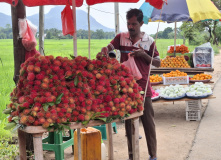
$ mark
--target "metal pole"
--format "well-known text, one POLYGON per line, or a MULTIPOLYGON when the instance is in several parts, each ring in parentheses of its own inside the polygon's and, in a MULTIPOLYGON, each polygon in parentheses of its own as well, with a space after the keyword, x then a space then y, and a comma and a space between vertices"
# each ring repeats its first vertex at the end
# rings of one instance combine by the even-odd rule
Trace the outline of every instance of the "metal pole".
POLYGON ((118 3, 114 3, 115 15, 115 34, 116 36, 119 32, 119 4, 118 3))
POLYGON ((77 57, 77 35, 76 20, 76 7, 75 0, 72 0, 72 4, 73 16, 73 20, 75 31, 75 32, 73 36, 73 40, 74 50, 74 56, 77 57))
POLYGON ((39 6, 39 51, 41 55, 44 55, 44 6, 39 6))
POLYGON ((88 4, 88 49, 89 59, 91 59, 90 50, 90 7, 88 4))

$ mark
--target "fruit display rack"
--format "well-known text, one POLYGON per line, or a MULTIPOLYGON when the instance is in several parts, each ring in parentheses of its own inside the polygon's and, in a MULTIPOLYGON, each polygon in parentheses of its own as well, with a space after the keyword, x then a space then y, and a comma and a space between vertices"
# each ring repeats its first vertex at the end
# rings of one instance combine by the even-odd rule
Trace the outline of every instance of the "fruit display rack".
MULTIPOLYGON (((22 160, 23 160, 27 159, 26 150, 26 142, 25 133, 28 133, 33 135, 34 150, 34 155, 36 160, 43 160, 43 156, 42 137, 43 133, 47 132, 49 131, 41 126, 28 126, 23 129, 18 129, 19 150, 20 158, 22 160)), ((142 113, 144 112, 135 112, 128 117, 123 119, 126 120, 130 119, 132 120, 131 127, 134 128, 134 132, 132 132, 132 141, 133 155, 133 159, 139 159, 139 117, 144 114, 142 113)), ((68 126, 72 129, 77 129, 78 136, 78 146, 76 147, 81 148, 81 142, 80 129, 82 128, 95 126, 105 124, 103 121, 99 120, 91 120, 86 126, 82 125, 82 123, 73 122, 68 126)), ((111 123, 114 122, 122 121, 119 119, 115 119, 110 123, 106 123, 107 127, 108 145, 108 160, 112 160, 114 159, 113 152, 113 146, 112 129, 111 123)), ((77 154, 78 154, 79 159, 77 160, 82 160, 81 154, 82 156, 81 150, 79 149, 77 154)), ((48 132, 53 132, 53 130, 51 130, 48 132)))
POLYGON ((214 68, 151 68, 151 74, 159 74, 168 73, 174 70, 175 72, 175 70, 179 70, 179 71, 187 73, 189 75, 197 74, 207 72, 213 72, 214 70, 214 68))

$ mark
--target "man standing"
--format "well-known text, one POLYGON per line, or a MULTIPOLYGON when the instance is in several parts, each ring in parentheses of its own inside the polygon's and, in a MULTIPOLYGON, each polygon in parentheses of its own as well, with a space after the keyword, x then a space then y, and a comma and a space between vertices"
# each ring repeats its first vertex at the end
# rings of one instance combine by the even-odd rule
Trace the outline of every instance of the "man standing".
MULTIPOLYGON (((128 53, 132 53, 129 55, 134 57, 135 62, 142 76, 141 80, 137 80, 137 82, 142 88, 144 92, 148 77, 149 76, 150 64, 152 57, 152 53, 153 55, 152 65, 158 67, 160 66, 159 54, 156 48, 153 38, 149 36, 145 33, 140 31, 140 29, 143 24, 143 14, 141 10, 137 9, 130 9, 127 13, 126 17, 127 21, 128 32, 121 33, 116 36, 110 43, 107 47, 103 47, 101 51, 102 53, 106 54, 115 49, 120 50, 121 54, 120 62, 128 61, 128 53)), ((152 96, 150 82, 148 82, 147 92, 146 94, 143 114, 141 117, 141 119, 143 126, 147 143, 147 145, 150 157, 148 158, 151 160, 156 160, 156 152, 157 148, 156 135, 154 119, 154 109, 153 111, 151 96, 152 96)), ((131 120, 126 120, 125 123, 126 135, 127 133, 128 149, 129 159, 131 160, 133 159, 132 150, 132 137, 130 128, 131 124, 131 120)))

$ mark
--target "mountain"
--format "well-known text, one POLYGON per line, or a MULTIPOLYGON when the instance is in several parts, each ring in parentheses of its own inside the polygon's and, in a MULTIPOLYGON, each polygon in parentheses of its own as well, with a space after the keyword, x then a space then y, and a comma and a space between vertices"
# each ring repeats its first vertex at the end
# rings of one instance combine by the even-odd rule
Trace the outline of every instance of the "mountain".
MULTIPOLYGON (((44 20, 45 29, 55 28, 61 30, 62 30, 61 16, 61 12, 64 8, 64 6, 58 6, 53 8, 46 14, 45 15, 45 22, 44 20)), ((86 30, 88 30, 88 21, 87 14, 85 11, 81 10, 76 10, 76 16, 77 30, 81 29, 86 30)), ((91 16, 90 17, 90 26, 91 30, 95 31, 98 29, 103 29, 103 31, 108 32, 113 31, 115 30, 104 26, 98 22, 97 23, 96 19, 91 16)), ((5 27, 7 23, 8 24, 11 24, 11 16, 6 15, 2 13, 0 13, 0 27, 5 27)), ((39 26, 39 14, 34 14, 34 15, 27 17, 27 19, 37 26, 39 26)))

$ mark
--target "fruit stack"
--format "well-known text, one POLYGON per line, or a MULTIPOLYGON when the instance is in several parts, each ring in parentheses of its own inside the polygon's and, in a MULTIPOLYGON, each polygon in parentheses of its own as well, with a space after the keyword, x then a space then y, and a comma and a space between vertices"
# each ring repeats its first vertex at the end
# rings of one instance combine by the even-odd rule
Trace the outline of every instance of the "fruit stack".
POLYGON ((96 60, 90 60, 85 57, 79 56, 71 60, 66 57, 40 56, 31 57, 21 65, 20 75, 18 84, 11 94, 11 103, 9 104, 4 112, 10 115, 8 119, 10 125, 15 124, 21 124, 27 126, 33 125, 36 126, 42 126, 45 128, 52 127, 56 124, 66 124, 70 122, 88 122, 92 119, 103 118, 112 119, 125 117, 135 112, 143 110, 143 98, 140 92, 142 89, 136 82, 132 75, 129 74, 128 68, 120 64, 117 60, 108 58, 99 53, 96 60))
POLYGON ((166 57, 165 59, 161 59, 161 66, 159 67, 166 68, 191 68, 187 61, 185 59, 183 55, 182 56, 178 56, 174 57, 166 56, 166 57))

